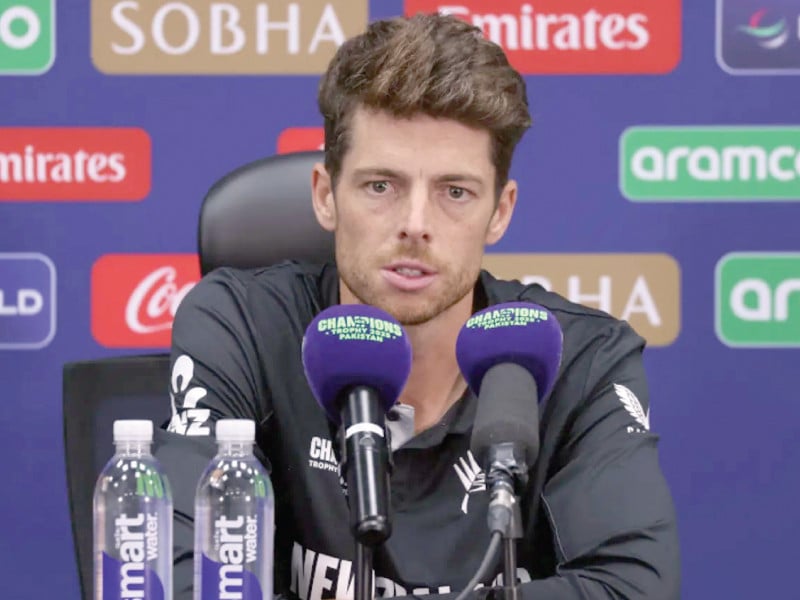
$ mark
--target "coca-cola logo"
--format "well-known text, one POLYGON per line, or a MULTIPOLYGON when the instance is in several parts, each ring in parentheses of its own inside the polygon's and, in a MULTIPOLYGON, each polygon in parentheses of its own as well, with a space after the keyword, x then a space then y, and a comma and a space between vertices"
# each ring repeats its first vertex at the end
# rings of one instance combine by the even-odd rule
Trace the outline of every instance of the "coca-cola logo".
POLYGON ((125 310, 125 320, 130 330, 136 333, 145 334, 171 329, 173 320, 180 302, 195 284, 190 282, 180 287, 176 284, 177 270, 174 266, 165 266, 155 270, 144 278, 136 287, 130 297, 125 310))
POLYGON ((107 255, 100 258, 92 268, 92 332, 95 339, 104 346, 113 348, 128 347, 166 348, 170 346, 172 324, 181 302, 200 278, 198 260, 195 254, 147 255, 107 255))

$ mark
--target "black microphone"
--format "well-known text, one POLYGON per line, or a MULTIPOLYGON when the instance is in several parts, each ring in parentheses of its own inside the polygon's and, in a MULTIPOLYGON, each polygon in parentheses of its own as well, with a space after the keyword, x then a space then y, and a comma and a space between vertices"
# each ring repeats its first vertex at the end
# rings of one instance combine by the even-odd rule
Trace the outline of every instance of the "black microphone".
POLYGON ((381 544, 392 534, 389 516, 389 448, 386 441, 385 414, 395 403, 406 382, 411 367, 411 349, 404 330, 398 322, 382 310, 366 305, 337 305, 322 311, 307 328, 303 341, 302 358, 306 376, 315 397, 332 422, 340 426, 340 436, 342 443, 342 474, 346 481, 353 536, 363 545, 372 547, 381 544))
POLYGON ((539 456, 539 438, 538 403, 550 392, 560 364, 563 340, 562 332, 556 318, 543 307, 530 303, 517 302, 495 305, 473 315, 463 327, 457 339, 456 352, 458 364, 471 389, 479 397, 471 440, 471 450, 486 474, 487 488, 490 492, 489 526, 491 531, 498 531, 506 537, 518 537, 513 521, 517 495, 527 483, 527 473, 539 456))

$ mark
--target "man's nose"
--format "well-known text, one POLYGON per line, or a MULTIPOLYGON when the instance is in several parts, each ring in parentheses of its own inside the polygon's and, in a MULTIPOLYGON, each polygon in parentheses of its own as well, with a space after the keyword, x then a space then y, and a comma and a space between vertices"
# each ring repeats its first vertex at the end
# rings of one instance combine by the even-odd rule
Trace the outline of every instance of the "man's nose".
POLYGON ((413 239, 417 240, 430 241, 431 237, 431 224, 432 215, 431 204, 428 190, 423 186, 414 186, 408 196, 404 205, 404 211, 401 224, 400 234, 401 239, 413 239))

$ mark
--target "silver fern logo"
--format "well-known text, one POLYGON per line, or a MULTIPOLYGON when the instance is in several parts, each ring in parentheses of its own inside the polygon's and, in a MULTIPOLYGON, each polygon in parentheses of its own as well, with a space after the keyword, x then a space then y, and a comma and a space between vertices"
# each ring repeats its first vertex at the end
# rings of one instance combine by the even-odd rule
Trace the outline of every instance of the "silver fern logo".
MULTIPOLYGON (((630 389, 623 385, 619 384, 614 384, 614 388, 620 400, 627 411, 643 429, 649 431, 650 427, 650 420, 649 407, 646 413, 638 398, 630 389)), ((628 433, 633 432, 638 430, 629 426, 628 433)))
POLYGON ((453 465, 455 471, 466 492, 461 505, 461 509, 464 514, 468 514, 468 502, 471 494, 486 490, 485 474, 478 464, 472 452, 467 450, 466 458, 460 457, 458 463, 453 465))

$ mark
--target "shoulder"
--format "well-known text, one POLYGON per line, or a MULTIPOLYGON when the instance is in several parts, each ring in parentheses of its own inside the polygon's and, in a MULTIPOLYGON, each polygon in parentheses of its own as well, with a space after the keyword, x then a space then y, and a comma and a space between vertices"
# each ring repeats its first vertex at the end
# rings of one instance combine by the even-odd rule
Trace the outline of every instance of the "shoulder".
POLYGON ((628 427, 649 426, 650 397, 642 357, 645 341, 628 323, 599 310, 571 302, 558 294, 547 291, 538 284, 524 285, 517 281, 492 280, 486 289, 491 302, 530 302, 548 309, 558 321, 563 333, 563 348, 559 371, 548 402, 541 415, 541 422, 548 436, 543 445, 555 449, 566 443, 568 447, 584 433, 597 427, 599 432, 605 432, 607 427, 617 427, 627 435, 628 427), (611 414, 615 415, 610 421, 606 418, 611 414))
POLYGON ((337 276, 333 264, 321 265, 291 261, 287 261, 272 266, 254 269, 239 269, 227 267, 218 268, 204 276, 188 294, 184 300, 187 304, 195 306, 212 305, 220 308, 226 305, 238 305, 252 308, 267 305, 274 307, 279 304, 284 310, 306 306, 317 311, 335 299, 337 276))
POLYGON ((338 290, 338 277, 334 265, 314 265, 306 263, 286 262, 269 267, 245 270, 223 267, 206 274, 184 297, 177 310, 173 326, 173 340, 194 336, 193 330, 200 328, 214 328, 222 334, 232 334, 239 339, 249 338, 273 340, 284 337, 302 337, 306 327, 320 311, 337 300, 338 290))

